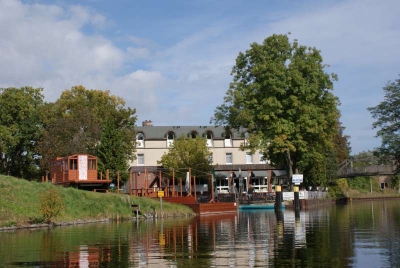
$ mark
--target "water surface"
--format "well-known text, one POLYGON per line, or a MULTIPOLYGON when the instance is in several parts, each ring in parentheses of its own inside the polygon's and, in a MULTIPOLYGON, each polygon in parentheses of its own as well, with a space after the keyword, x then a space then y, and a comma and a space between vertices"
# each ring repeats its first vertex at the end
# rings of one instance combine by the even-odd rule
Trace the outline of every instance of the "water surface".
POLYGON ((0 267, 186 267, 351 267, 400 267, 400 201, 378 201, 356 202, 346 205, 333 205, 296 213, 288 209, 276 214, 273 210, 240 211, 236 214, 187 218, 157 220, 153 219, 149 220, 117 223, 100 223, 35 230, 24 230, 0 232, 0 267))

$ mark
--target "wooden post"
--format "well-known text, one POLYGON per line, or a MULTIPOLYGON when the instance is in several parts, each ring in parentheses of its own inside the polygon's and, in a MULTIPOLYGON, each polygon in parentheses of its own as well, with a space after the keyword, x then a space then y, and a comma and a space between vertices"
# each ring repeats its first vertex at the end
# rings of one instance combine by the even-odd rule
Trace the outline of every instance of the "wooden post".
POLYGON ((145 168, 145 195, 143 196, 147 196, 148 190, 148 177, 147 168, 145 168))
POLYGON ((173 183, 172 188, 172 197, 175 197, 175 173, 173 168, 172 173, 172 185, 173 183))
POLYGON ((163 172, 159 171, 159 188, 158 186, 159 190, 162 190, 162 173, 163 172))
POLYGON ((270 194, 272 191, 272 183, 271 185, 272 179, 272 170, 268 170, 267 172, 268 176, 267 174, 268 191, 270 194))
POLYGON ((42 179, 42 183, 44 183, 44 176, 42 176, 41 179, 42 179))
POLYGON ((196 184, 196 178, 197 177, 193 176, 194 184, 194 196, 196 200, 196 194, 197 190, 196 187, 197 189, 196 184))
POLYGON ((109 180, 109 170, 107 168, 106 173, 106 180, 109 180))
POLYGON ((211 184, 211 199, 209 203, 214 203, 214 186, 213 182, 214 182, 213 174, 210 174, 211 184))
POLYGON ((187 195, 187 196, 191 196, 191 169, 190 167, 188 171, 189 173, 189 191, 187 195))
POLYGON ((133 184, 132 186, 133 180, 132 176, 133 174, 132 169, 130 169, 130 184, 129 182, 130 187, 129 191, 129 195, 132 195, 132 188, 133 184))

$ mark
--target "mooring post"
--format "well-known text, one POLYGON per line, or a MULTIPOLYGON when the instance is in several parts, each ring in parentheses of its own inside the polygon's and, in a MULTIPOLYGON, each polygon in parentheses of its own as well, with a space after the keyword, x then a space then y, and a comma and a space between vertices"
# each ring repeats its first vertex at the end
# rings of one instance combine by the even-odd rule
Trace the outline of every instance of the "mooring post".
POLYGON ((276 186, 275 189, 275 211, 278 211, 282 210, 282 197, 281 186, 276 186))
POLYGON ((298 186, 294 186, 294 204, 295 214, 295 218, 299 218, 300 216, 300 205, 299 192, 299 188, 298 186))

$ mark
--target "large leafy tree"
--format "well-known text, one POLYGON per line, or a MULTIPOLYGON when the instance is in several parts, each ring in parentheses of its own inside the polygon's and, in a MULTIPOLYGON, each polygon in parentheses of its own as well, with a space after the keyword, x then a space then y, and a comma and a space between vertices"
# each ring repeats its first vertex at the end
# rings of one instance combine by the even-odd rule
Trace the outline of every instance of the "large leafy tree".
POLYGON ((39 117, 39 112, 40 108, 43 104, 42 88, 23 87, 19 88, 0 88, 0 173, 28 179, 34 179, 39 177, 39 156, 36 150, 36 146, 40 136, 41 123, 39 117))
POLYGON ((43 167, 47 168, 51 159, 57 156, 63 156, 80 153, 85 153, 97 155, 99 159, 99 171, 103 172, 107 169, 123 172, 127 170, 128 161, 134 158, 135 148, 135 125, 136 121, 135 110, 130 108, 125 108, 125 102, 122 98, 111 95, 109 91, 97 90, 89 90, 81 86, 75 86, 69 90, 65 90, 56 102, 47 104, 43 109, 42 118, 44 129, 42 138, 39 144, 39 149, 42 156, 41 163, 43 167))
POLYGON ((191 168, 191 175, 201 178, 205 178, 211 171, 212 166, 211 157, 212 153, 208 150, 206 139, 201 138, 199 137, 186 139, 183 135, 175 140, 167 153, 162 156, 161 160, 157 161, 157 163, 170 170, 174 169, 176 171, 182 170, 187 171, 188 168, 191 168))
POLYGON ((373 128, 379 128, 376 135, 382 139, 381 147, 377 148, 380 154, 393 159, 399 166, 400 162, 400 79, 398 79, 393 82, 388 82, 384 88, 383 86, 384 96, 384 100, 375 107, 369 107, 368 110, 376 120, 373 124, 373 128))
POLYGON ((333 81, 337 79, 335 74, 329 74, 325 72, 326 66, 318 49, 300 45, 295 39, 291 44, 287 35, 272 35, 264 40, 262 44, 255 43, 244 53, 239 53, 232 71, 233 79, 224 99, 224 103, 216 108, 212 122, 228 125, 236 129, 245 128, 249 135, 247 147, 264 151, 266 156, 275 164, 285 166, 290 178, 294 172, 303 172, 307 184, 323 184, 326 177, 326 166, 328 158, 335 154, 330 153, 334 147, 334 138, 339 132, 339 121, 340 113, 338 109, 339 101, 333 94, 333 81))

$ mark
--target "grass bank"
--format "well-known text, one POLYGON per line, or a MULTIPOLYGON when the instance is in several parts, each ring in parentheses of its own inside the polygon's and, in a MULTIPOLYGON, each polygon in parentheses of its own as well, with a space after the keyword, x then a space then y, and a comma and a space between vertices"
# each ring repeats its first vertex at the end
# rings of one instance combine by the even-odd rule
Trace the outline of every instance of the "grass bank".
MULTIPOLYGON (((49 183, 32 182, 14 177, 0 175, 0 227, 22 227, 45 222, 46 217, 43 211, 43 203, 47 202, 47 206, 53 206, 60 209, 58 215, 52 216, 50 221, 56 224, 87 221, 106 220, 116 220, 131 219, 133 215, 130 205, 132 203, 140 205, 141 212, 160 216, 160 205, 158 200, 148 198, 134 197, 127 195, 108 193, 98 193, 56 186, 49 183), (49 196, 50 191, 54 196, 49 196), (48 202, 53 200, 55 196, 54 202, 48 202)), ((163 217, 178 217, 192 215, 193 211, 189 207, 181 205, 163 202, 163 217)))

